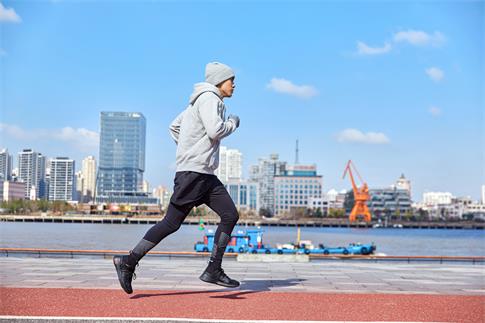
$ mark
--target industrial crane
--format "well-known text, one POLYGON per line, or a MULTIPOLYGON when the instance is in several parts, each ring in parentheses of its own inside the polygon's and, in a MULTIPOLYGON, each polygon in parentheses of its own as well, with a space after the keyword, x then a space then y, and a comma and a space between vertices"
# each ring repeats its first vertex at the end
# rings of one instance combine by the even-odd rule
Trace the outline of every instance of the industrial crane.
POLYGON ((349 221, 352 222, 356 221, 356 217, 359 215, 364 216, 364 220, 367 222, 371 222, 371 214, 367 206, 367 202, 370 198, 367 184, 363 181, 354 164, 349 160, 346 167, 344 171, 343 178, 344 178, 348 171, 351 180, 354 196, 354 205, 351 212, 349 216, 349 221), (352 171, 352 167, 354 169, 362 184, 362 185, 359 189, 355 183, 352 171))

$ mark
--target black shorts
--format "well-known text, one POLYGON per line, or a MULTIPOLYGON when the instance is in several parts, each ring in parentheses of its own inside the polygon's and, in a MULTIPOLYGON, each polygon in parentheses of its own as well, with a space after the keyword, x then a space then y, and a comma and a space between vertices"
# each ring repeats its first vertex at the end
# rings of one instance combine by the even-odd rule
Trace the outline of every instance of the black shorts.
POLYGON ((198 206, 205 203, 205 199, 208 193, 213 190, 217 186, 224 186, 215 175, 200 173, 189 171, 176 172, 174 183, 174 191, 170 201, 173 204, 177 206, 191 205, 198 206))

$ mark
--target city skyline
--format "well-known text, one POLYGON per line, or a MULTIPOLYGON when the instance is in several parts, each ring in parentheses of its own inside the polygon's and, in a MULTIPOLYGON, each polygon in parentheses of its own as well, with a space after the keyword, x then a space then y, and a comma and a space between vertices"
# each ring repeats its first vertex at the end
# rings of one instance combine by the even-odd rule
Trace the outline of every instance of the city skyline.
MULTIPOLYGON (((480 185, 479 197, 475 198, 470 195, 459 195, 452 191, 439 190, 431 191, 424 191, 421 195, 413 194, 413 189, 410 189, 412 200, 415 202, 422 202, 426 199, 424 195, 431 193, 446 194, 450 194, 450 198, 455 197, 459 198, 464 197, 469 197, 480 203, 484 203, 485 199, 485 185, 480 185)), ((373 185, 368 188, 376 190, 391 188, 398 186, 400 181, 404 179, 405 181, 412 182, 401 174, 401 176, 397 178, 392 182, 387 185, 381 186, 379 187, 373 185)), ((352 190, 351 183, 349 187, 341 189, 334 187, 326 187, 322 185, 323 188, 322 193, 324 195, 333 191, 342 193, 343 192, 348 192, 352 190)), ((19 170, 18 166, 20 155, 28 151, 34 151, 30 148, 25 148, 22 152, 18 152, 16 162, 13 162, 12 173, 19 170)), ((53 157, 42 155, 42 152, 36 152, 45 159, 46 165, 51 161, 61 158, 70 158, 68 157, 53 157)), ((166 187, 170 190, 172 189, 171 185, 167 185, 166 183, 154 183, 144 180, 146 182, 151 186, 156 187, 166 187)), ((232 178, 233 180, 240 181, 254 180, 250 173, 248 176, 236 177, 232 178)), ((295 164, 282 160, 277 161, 292 169, 291 168, 297 165, 304 165, 301 163, 295 164)), ((83 164, 86 159, 90 158, 94 158, 94 156, 90 155, 84 157, 80 163, 83 164)), ((263 156, 259 158, 259 161, 268 160, 268 156, 263 156)), ((238 152, 242 155, 237 149, 221 146, 228 150, 233 150, 238 152)), ((251 172, 250 168, 257 166, 258 165, 249 165, 247 168, 249 169, 248 173, 251 172)), ((76 173, 81 173, 82 168, 76 168, 76 173)), ((318 164, 310 163, 310 164, 315 166, 318 170, 318 164)), ((0 147, 2 149, 8 152, 8 148, 0 147)), ((48 170, 49 166, 44 169, 48 170)), ((276 156, 279 154, 271 154, 276 156)), ((96 163, 96 159, 92 160, 96 163)), ((75 160, 73 159, 74 163, 76 164, 75 160)), ((217 173, 216 176, 220 177, 217 173)))
POLYGON ((85 156, 94 155, 98 161, 99 117, 101 111, 139 111, 147 117, 147 156, 145 178, 155 186, 159 184, 172 187, 176 148, 167 131, 171 120, 186 106, 193 83, 203 80, 203 69, 207 62, 217 60, 228 64, 236 70, 236 91, 233 98, 226 100, 228 111, 241 116, 241 126, 235 134, 223 141, 223 145, 240 150, 244 156, 243 176, 247 178, 249 165, 257 164, 258 159, 277 152, 282 160, 290 162, 295 159, 295 140, 299 139, 301 164, 315 163, 324 180, 324 191, 349 189, 350 184, 341 178, 347 160, 351 158, 370 187, 388 187, 403 173, 413 182, 413 200, 420 199, 425 191, 443 191, 480 200, 480 187, 485 183, 483 114, 484 94, 483 3, 446 1, 437 6, 430 3, 395 4, 391 3, 303 3, 283 3, 276 6, 262 2, 254 12, 251 5, 220 3, 220 10, 240 13, 209 22, 204 17, 213 13, 211 7, 197 3, 122 3, 26 2, 2 1, 0 20, 3 32, 0 58, 1 62, 3 98, 1 102, 0 144, 14 154, 27 147, 48 156, 68 156, 79 163, 85 156), (199 34, 214 35, 203 41, 193 36, 193 29, 177 18, 182 15, 200 27, 199 34), (230 37, 219 29, 230 26, 230 37), (253 17, 250 25, 243 20, 245 16, 253 17))

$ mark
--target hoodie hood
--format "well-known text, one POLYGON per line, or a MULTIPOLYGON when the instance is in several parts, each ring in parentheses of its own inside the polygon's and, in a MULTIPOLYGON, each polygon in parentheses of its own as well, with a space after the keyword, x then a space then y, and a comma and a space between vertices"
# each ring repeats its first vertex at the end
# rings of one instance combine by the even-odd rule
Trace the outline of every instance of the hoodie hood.
POLYGON ((205 82, 199 82, 201 83, 196 83, 194 86, 194 90, 190 97, 189 102, 191 104, 193 104, 200 95, 205 92, 212 92, 218 96, 220 99, 221 95, 221 94, 218 88, 215 86, 209 83, 205 82))

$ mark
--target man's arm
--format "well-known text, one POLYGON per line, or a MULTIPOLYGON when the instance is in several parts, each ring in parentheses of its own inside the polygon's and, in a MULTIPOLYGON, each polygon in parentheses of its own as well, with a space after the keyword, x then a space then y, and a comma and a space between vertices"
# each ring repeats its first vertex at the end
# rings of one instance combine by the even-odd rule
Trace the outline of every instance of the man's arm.
POLYGON ((179 114, 174 120, 171 124, 169 128, 170 134, 177 145, 180 132, 180 126, 183 119, 183 115, 185 111, 185 110, 179 114))
POLYGON ((229 119, 225 121, 219 116, 218 111, 218 105, 219 103, 217 99, 205 98, 205 100, 199 100, 199 111, 202 122, 206 130, 207 134, 211 139, 216 140, 220 140, 235 131, 237 127, 235 119, 229 119))

